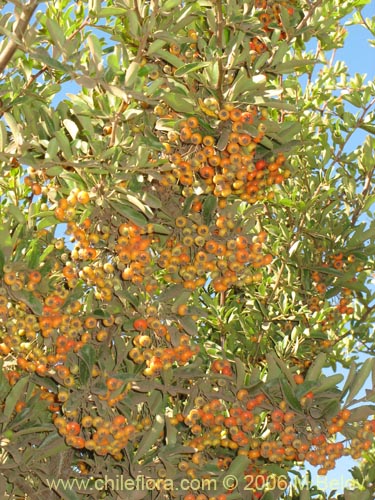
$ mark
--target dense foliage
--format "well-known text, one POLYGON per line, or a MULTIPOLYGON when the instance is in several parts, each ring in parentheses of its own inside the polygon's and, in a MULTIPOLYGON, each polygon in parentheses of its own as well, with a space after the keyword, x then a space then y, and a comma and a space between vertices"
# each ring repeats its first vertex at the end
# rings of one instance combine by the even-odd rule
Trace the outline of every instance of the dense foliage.
POLYGON ((177 0, 47 1, 30 0, 28 4, 2 1, 0 64, 1 119, 0 124, 0 348, 2 367, 0 378, 1 493, 11 498, 94 499, 98 498, 211 500, 328 498, 329 493, 295 479, 304 465, 315 466, 322 477, 335 468, 342 455, 362 460, 354 471, 355 485, 336 498, 366 500, 373 498, 375 475, 374 434, 375 389, 359 391, 375 381, 374 345, 375 297, 371 281, 374 270, 375 230, 374 210, 375 84, 359 74, 350 79, 345 63, 335 60, 334 51, 345 43, 345 22, 363 25, 374 36, 375 22, 360 15, 366 1, 177 0), (360 129, 368 134, 362 144, 350 150, 351 140, 360 129))

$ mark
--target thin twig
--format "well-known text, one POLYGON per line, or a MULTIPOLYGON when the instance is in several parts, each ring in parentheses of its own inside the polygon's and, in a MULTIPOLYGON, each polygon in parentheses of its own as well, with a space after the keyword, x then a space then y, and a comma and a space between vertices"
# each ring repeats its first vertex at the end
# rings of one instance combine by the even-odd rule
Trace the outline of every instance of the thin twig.
POLYGON ((24 6, 18 19, 15 23, 13 29, 13 33, 15 36, 9 39, 8 43, 0 55, 0 74, 2 74, 5 69, 10 61, 22 40, 25 33, 30 20, 39 2, 38 0, 32 0, 30 3, 24 6))
POLYGON ((375 164, 374 164, 370 171, 367 174, 365 180, 363 189, 361 195, 362 196, 358 198, 358 203, 356 208, 353 213, 351 222, 353 227, 355 225, 361 213, 361 211, 366 202, 366 198, 370 191, 371 187, 371 183, 375 170, 375 164))
POLYGON ((369 25, 363 15, 362 10, 359 10, 359 14, 361 18, 363 26, 373 35, 375 34, 375 30, 369 25))
POLYGON ((301 21, 296 28, 296 32, 298 33, 303 27, 305 27, 307 23, 310 18, 314 13, 317 7, 319 7, 323 2, 323 0, 318 0, 316 3, 312 4, 309 10, 302 20, 301 21))
POLYGON ((334 157, 331 163, 331 168, 334 164, 339 162, 342 154, 348 142, 354 133, 360 126, 363 122, 364 119, 371 108, 375 103, 375 98, 373 98, 368 105, 364 108, 355 125, 346 136, 344 141, 340 147, 338 151, 334 157))

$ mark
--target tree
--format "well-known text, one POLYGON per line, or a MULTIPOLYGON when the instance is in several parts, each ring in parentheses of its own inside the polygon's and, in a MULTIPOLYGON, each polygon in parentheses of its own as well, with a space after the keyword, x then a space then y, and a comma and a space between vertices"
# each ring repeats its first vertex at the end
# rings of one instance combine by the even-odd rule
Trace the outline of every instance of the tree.
POLYGON ((336 498, 368 500, 374 492, 374 388, 358 399, 358 394, 369 376, 375 377, 373 327, 375 319, 373 285, 375 237, 373 172, 375 86, 359 74, 350 80, 345 65, 330 58, 330 52, 345 44, 344 20, 348 15, 375 35, 375 22, 360 15, 366 0, 287 1, 141 0, 29 2, 2 3, 0 160, 2 169, 0 242, 1 462, 1 489, 11 498, 98 498, 214 500, 327 498, 312 485, 290 484, 299 464, 312 464, 324 476, 344 454, 366 459, 354 472, 356 487, 336 498), (365 142, 353 151, 347 149, 350 138, 360 129, 368 133, 365 142), (340 373, 342 367, 349 369, 346 381, 340 373))

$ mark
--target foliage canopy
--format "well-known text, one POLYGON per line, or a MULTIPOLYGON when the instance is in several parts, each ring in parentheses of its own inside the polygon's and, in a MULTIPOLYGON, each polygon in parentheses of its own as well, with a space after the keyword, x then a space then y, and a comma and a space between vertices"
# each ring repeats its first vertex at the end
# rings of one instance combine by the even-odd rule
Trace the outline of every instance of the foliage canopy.
POLYGON ((369 377, 375 382, 374 346, 375 298, 371 281, 374 270, 375 230, 374 209, 375 84, 359 74, 350 79, 346 65, 331 54, 345 43, 344 21, 363 25, 374 37, 375 21, 361 16, 366 1, 176 0, 46 1, 30 0, 29 4, 2 2, 0 65, 1 118, 0 123, 0 351, 3 365, 0 377, 1 435, 0 490, 13 498, 98 498, 214 500, 328 498, 312 484, 292 483, 300 465, 311 464, 324 476, 343 455, 366 459, 353 472, 356 486, 335 498, 369 500, 374 494, 375 389, 358 396, 369 377), (359 129, 368 133, 362 144, 350 151, 350 141, 359 129), (141 482, 125 489, 122 481, 148 477, 150 487, 141 482), (204 487, 207 480, 214 481, 214 491, 204 487))

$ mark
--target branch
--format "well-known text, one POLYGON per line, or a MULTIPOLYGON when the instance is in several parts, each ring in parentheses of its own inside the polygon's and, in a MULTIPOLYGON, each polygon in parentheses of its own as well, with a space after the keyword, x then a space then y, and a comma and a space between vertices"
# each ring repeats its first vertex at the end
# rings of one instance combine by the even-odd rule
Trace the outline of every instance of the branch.
POLYGON ((308 20, 312 17, 315 12, 315 11, 323 2, 323 0, 317 0, 317 2, 311 5, 309 10, 302 20, 301 21, 296 28, 296 33, 298 33, 301 29, 307 25, 308 20))
POLYGON ((375 105, 375 97, 374 97, 367 106, 363 109, 361 114, 357 120, 355 125, 353 127, 348 133, 345 137, 345 139, 341 145, 338 151, 332 160, 330 167, 332 167, 335 163, 339 163, 341 159, 341 156, 347 144, 354 133, 363 123, 364 119, 369 111, 370 111, 371 107, 375 105))
POLYGON ((359 10, 359 14, 361 18, 363 26, 373 35, 375 34, 375 30, 369 25, 363 15, 362 10, 359 10))
POLYGON ((30 20, 39 2, 38 0, 31 0, 29 4, 24 7, 18 19, 15 23, 13 28, 13 32, 15 37, 10 38, 7 45, 4 49, 0 55, 0 74, 2 74, 9 62, 13 56, 18 46, 18 42, 22 42, 21 41, 25 33, 30 20))
POLYGON ((371 181, 372 181, 375 170, 375 163, 374 165, 371 169, 367 174, 365 180, 363 189, 360 198, 358 198, 358 203, 356 208, 353 213, 351 221, 353 227, 356 223, 366 202, 366 198, 369 194, 371 189, 371 181))

